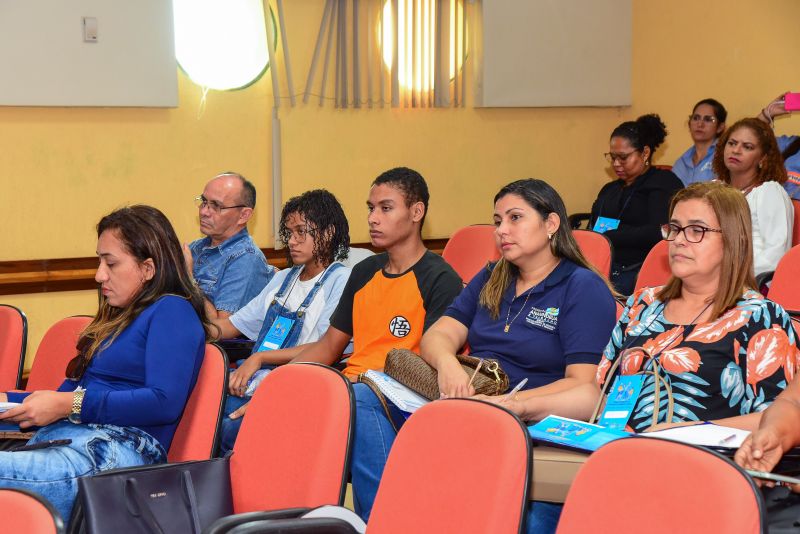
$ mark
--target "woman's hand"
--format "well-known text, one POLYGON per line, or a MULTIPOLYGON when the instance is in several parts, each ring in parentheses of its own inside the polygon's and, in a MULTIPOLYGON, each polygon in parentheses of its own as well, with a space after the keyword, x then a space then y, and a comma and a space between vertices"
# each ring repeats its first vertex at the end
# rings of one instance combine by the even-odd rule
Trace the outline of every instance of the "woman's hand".
POLYGON ((73 392, 35 391, 24 399, 22 404, 11 409, 0 415, 0 420, 18 423, 21 429, 33 426, 41 427, 66 417, 72 412, 73 392))
POLYGON ((482 395, 476 395, 472 397, 473 399, 485 401, 502 407, 510 411, 519 417, 524 421, 527 421, 527 403, 535 402, 534 398, 529 398, 522 401, 516 393, 512 398, 507 394, 492 396, 482 395))
POLYGON ((255 353, 246 359, 229 377, 229 390, 230 394, 240 397, 244 395, 249 380, 255 372, 261 368, 261 363, 259 353, 255 353))
POLYGON ((442 360, 437 371, 437 381, 442 398, 458 398, 471 396, 475 394, 475 390, 470 384, 470 376, 465 372, 463 368, 455 357, 450 357, 442 360))

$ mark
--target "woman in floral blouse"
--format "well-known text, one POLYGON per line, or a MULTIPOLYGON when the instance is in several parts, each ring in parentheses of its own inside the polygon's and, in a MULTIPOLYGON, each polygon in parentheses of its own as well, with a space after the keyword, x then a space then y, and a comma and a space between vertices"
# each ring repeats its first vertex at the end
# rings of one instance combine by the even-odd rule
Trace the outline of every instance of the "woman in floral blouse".
POLYGON ((590 416, 597 400, 598 388, 619 376, 647 373, 627 423, 628 430, 644 431, 656 423, 661 427, 713 420, 718 423, 750 430, 757 429, 761 414, 794 376, 798 355, 796 338, 789 315, 778 305, 764 298, 755 290, 749 209, 744 196, 734 188, 718 182, 706 182, 693 185, 677 193, 671 202, 669 223, 662 227, 663 238, 669 241, 669 261, 673 276, 664 287, 641 289, 629 298, 598 368, 597 384, 578 387, 558 394, 521 400, 508 399, 503 404, 528 420, 538 420, 551 413, 585 419, 590 416), (656 401, 654 371, 671 390, 674 403, 671 419, 663 386, 657 416, 653 417, 656 401), (621 356, 613 377, 609 372, 621 356))

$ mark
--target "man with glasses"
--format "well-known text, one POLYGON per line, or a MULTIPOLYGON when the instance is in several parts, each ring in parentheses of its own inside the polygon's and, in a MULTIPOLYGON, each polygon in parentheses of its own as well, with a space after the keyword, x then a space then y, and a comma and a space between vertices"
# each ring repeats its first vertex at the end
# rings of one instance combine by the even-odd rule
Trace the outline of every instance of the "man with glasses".
POLYGON ((253 213, 256 197, 255 186, 241 175, 233 172, 225 172, 211 180, 195 200, 199 209, 200 231, 206 236, 184 247, 187 262, 199 286, 206 296, 206 308, 211 318, 225 318, 237 311, 260 293, 275 273, 275 268, 269 265, 263 254, 248 233, 247 224, 253 213))

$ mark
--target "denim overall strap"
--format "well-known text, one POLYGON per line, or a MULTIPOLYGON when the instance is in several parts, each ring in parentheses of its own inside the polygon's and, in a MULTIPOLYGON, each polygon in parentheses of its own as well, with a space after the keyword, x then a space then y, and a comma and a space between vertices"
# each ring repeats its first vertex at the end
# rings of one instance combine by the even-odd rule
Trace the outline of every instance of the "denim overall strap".
POLYGON ((314 286, 309 292, 297 311, 298 317, 302 317, 305 311, 312 303, 318 291, 324 284, 327 279, 333 272, 339 268, 344 267, 342 263, 335 262, 329 266, 314 286))
POLYGON ((289 273, 284 280, 278 291, 274 296, 267 310, 260 330, 252 350, 252 353, 258 352, 259 349, 270 328, 279 315, 284 308, 277 303, 278 299, 282 297, 299 274, 303 266, 296 266, 291 268, 289 273))

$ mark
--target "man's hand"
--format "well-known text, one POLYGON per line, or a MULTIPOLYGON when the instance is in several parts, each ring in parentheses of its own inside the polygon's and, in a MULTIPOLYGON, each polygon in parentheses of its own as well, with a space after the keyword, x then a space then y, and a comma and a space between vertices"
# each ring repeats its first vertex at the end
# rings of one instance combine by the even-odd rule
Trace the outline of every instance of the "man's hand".
POLYGON ((249 404, 249 402, 248 402, 237 409, 227 416, 231 419, 237 419, 242 417, 245 413, 249 404))
POLYGON ((193 273, 193 257, 190 249, 188 244, 184 243, 182 248, 183 254, 187 268, 190 275, 194 274, 193 273))
POLYGON ((261 368, 261 363, 257 352, 249 357, 234 371, 230 374, 229 381, 229 394, 236 396, 243 396, 247 387, 247 383, 254 373, 261 368))

